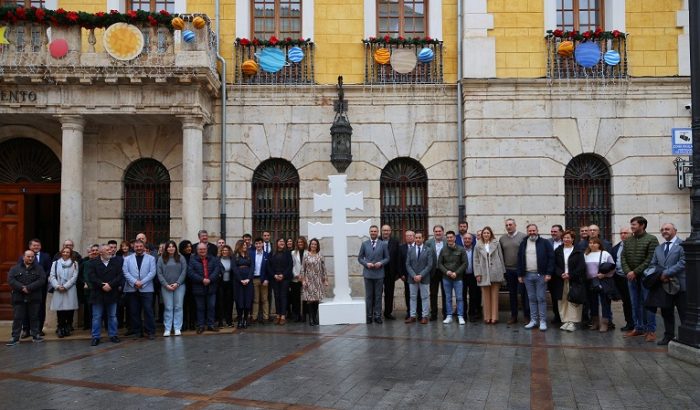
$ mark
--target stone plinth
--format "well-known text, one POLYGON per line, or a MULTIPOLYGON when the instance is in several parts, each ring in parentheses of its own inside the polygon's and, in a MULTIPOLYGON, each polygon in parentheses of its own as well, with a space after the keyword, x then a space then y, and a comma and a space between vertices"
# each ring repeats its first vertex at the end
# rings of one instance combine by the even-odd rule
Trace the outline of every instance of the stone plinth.
POLYGON ((338 302, 330 300, 319 304, 319 325, 325 325, 350 324, 356 324, 365 323, 365 303, 363 298, 354 298, 351 300, 342 302, 338 302))
POLYGON ((676 359, 698 366, 700 366, 700 349, 680 343, 675 341, 671 341, 668 346, 668 355, 676 359))

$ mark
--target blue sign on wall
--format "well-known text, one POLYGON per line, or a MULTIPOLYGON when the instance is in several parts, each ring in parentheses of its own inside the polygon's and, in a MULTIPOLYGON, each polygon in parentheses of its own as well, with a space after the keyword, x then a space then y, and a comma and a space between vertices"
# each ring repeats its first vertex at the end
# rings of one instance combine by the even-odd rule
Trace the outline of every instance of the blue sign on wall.
POLYGON ((672 155, 692 155, 692 128, 672 128, 672 155))

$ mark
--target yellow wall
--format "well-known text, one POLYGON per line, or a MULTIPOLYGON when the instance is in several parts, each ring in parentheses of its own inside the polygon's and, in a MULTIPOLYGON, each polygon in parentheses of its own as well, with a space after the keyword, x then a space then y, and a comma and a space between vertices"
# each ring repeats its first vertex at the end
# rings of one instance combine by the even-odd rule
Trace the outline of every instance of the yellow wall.
POLYGON ((518 77, 523 78, 536 78, 545 76, 546 60, 546 50, 544 38, 544 25, 543 0, 489 0, 488 5, 488 12, 492 14, 494 19, 494 29, 489 30, 489 36, 496 37, 496 75, 500 78, 518 77))
POLYGON ((678 75, 678 36, 683 30, 676 27, 676 11, 682 7, 682 0, 627 0, 626 5, 626 29, 630 36, 628 40, 628 61, 631 76, 673 76, 678 75))
POLYGON ((337 83, 337 75, 343 75, 345 83, 362 83, 364 79, 364 50, 362 42, 364 30, 363 9, 363 0, 315 0, 315 34, 312 40, 316 43, 315 58, 316 82, 323 84, 337 83))

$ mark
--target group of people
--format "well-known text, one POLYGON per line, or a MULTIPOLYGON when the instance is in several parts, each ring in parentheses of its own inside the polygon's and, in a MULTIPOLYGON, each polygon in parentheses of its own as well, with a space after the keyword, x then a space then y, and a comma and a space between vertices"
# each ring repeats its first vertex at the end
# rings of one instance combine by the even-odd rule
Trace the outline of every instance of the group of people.
MULTIPOLYGON (((389 225, 369 227, 369 239, 362 243, 357 258, 363 273, 367 323, 382 323, 382 319, 393 320, 395 281, 402 280, 407 308, 405 324, 438 320, 438 294, 442 295, 442 323, 451 324, 454 316, 460 325, 481 320, 488 325, 499 324, 499 292, 504 284, 508 290, 510 312, 508 325, 517 325, 520 299, 526 328, 546 331, 550 322, 566 332, 586 328, 604 333, 614 328, 611 301, 621 300, 626 321, 624 337, 643 336, 648 343, 656 341, 656 310, 660 308, 666 329, 659 345, 668 344, 675 334, 675 309, 683 320, 685 304, 685 256, 675 225, 667 223, 660 228, 664 244, 647 232, 647 219, 638 215, 620 230, 620 242, 614 246, 601 237, 598 225, 580 226, 578 233, 553 224, 550 238, 541 237, 537 225, 528 223, 525 233, 518 231, 515 219, 505 220, 505 234, 497 238, 489 225, 472 234, 466 221, 459 222, 457 232, 435 225, 430 239, 423 232, 405 231, 403 244, 396 240, 389 225), (546 292, 550 290, 553 318, 548 322, 546 292)), ((103 325, 112 343, 119 343, 118 326, 125 322, 129 336, 155 338, 155 310, 159 306, 165 336, 178 335, 191 324, 197 332, 214 331, 225 325, 243 329, 254 323, 273 321, 270 310, 274 296, 275 324, 284 325, 288 318, 318 326, 318 306, 329 283, 319 240, 302 238, 272 241, 269 231, 254 240, 247 233, 231 247, 221 238, 214 244, 208 241, 208 232, 201 230, 196 243, 168 241, 155 248, 141 232, 133 242, 125 241, 118 246, 116 241, 90 247, 89 255, 83 259, 73 248, 73 241, 65 241, 62 250, 53 258, 41 251, 41 242, 35 238, 8 276, 15 316, 9 345, 17 344, 21 336, 41 341, 47 291, 53 293, 49 309, 57 311, 57 335, 63 337, 71 335, 74 313, 83 302, 86 325, 91 324, 93 347, 100 343, 103 325), (234 326, 234 304, 237 322, 234 326)))
POLYGON ((182 334, 188 302, 193 302, 194 308, 189 309, 189 316, 195 316, 196 332, 218 331, 224 322, 232 328, 234 303, 237 316, 237 327, 242 329, 255 322, 265 323, 271 319, 269 293, 274 294, 276 313, 275 324, 284 325, 290 305, 298 321, 305 321, 301 308, 302 298, 310 326, 318 325, 318 305, 325 293, 328 280, 319 240, 301 237, 294 243, 281 238, 273 245, 268 231, 254 241, 247 233, 232 248, 221 239, 215 244, 208 242, 208 232, 203 230, 198 233, 199 242, 182 241, 179 245, 171 240, 156 247, 148 243, 145 234, 139 233, 133 242, 124 241, 119 247, 116 241, 90 247, 89 255, 84 258, 74 250, 72 241, 65 241, 62 249, 53 259, 41 250, 41 240, 33 238, 20 260, 9 272, 8 281, 11 288, 14 314, 10 346, 17 344, 21 337, 32 337, 34 342, 41 342, 47 292, 52 293, 50 309, 57 312, 57 334, 60 338, 71 335, 74 314, 83 299, 85 321, 91 324, 91 346, 100 344, 102 328, 106 327, 110 342, 119 343, 118 329, 120 319, 127 323, 128 336, 155 338, 156 328, 155 309, 162 313, 163 337, 182 334))
POLYGON ((488 325, 499 323, 499 292, 503 284, 508 288, 510 313, 507 324, 518 324, 518 295, 521 300, 526 329, 547 330, 550 322, 569 332, 585 328, 605 333, 614 328, 611 301, 622 301, 626 325, 621 328, 625 337, 643 336, 647 342, 656 342, 656 312, 660 308, 666 330, 658 345, 667 345, 675 337, 675 310, 683 320, 686 300, 685 255, 676 227, 671 223, 663 224, 660 231, 664 244, 647 231, 647 219, 636 215, 620 232, 620 242, 613 247, 610 242, 600 237, 600 228, 596 225, 580 226, 578 234, 559 225, 551 226, 550 238, 541 237, 537 225, 528 223, 525 232, 518 232, 515 220, 510 218, 505 221, 505 234, 497 239, 491 227, 486 226, 472 235, 466 220, 459 223, 457 232, 445 230, 442 225, 433 226, 433 236, 426 240, 423 232, 406 231, 403 245, 391 237, 391 227, 386 225, 381 228, 372 225, 369 230, 370 239, 362 243, 357 258, 363 269, 367 323, 382 323, 382 317, 393 320, 391 305, 394 291, 393 282, 400 279, 404 282, 407 311, 405 323, 427 323, 438 319, 438 294, 442 294, 442 318, 444 324, 451 324, 455 315, 460 325, 481 320, 488 325), (548 322, 546 294, 550 290, 553 318, 548 322), (382 315, 382 293, 384 293, 385 310, 382 315))

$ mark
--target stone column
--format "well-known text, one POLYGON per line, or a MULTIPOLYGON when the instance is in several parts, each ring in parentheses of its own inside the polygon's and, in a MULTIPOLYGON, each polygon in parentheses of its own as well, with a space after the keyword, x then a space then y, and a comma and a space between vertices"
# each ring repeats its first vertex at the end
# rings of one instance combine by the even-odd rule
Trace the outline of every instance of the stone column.
POLYGON ((203 156, 202 152, 203 146, 203 122, 202 118, 195 116, 185 116, 180 118, 182 122, 183 136, 183 168, 182 172, 183 176, 182 189, 182 214, 183 224, 182 239, 187 239, 193 241, 197 241, 197 233, 203 226, 203 156))
POLYGON ((71 239, 75 245, 75 249, 79 251, 83 249, 82 245, 83 221, 83 135, 85 120, 82 116, 77 115, 59 116, 62 128, 61 189, 60 216, 60 239, 61 243, 67 239, 71 239))

